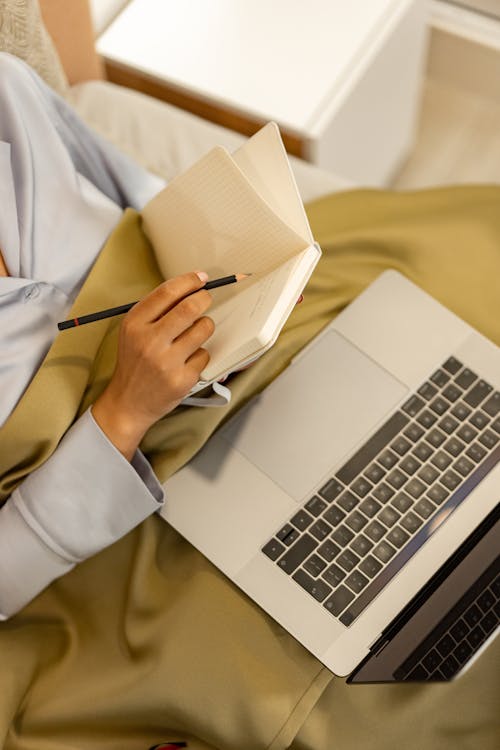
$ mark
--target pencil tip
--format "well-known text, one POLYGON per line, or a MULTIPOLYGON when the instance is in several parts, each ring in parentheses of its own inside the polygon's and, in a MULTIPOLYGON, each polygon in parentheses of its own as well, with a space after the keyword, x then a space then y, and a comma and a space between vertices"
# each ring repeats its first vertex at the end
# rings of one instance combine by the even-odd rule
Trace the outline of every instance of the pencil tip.
POLYGON ((253 275, 251 274, 253 273, 238 273, 240 274, 235 274, 237 281, 243 280, 243 279, 253 275))

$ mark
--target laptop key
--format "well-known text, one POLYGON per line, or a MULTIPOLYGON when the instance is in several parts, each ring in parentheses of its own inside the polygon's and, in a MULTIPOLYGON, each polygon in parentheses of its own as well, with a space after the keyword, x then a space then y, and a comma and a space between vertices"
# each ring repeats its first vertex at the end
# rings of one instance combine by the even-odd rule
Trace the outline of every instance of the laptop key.
POLYGON ((481 430, 485 428, 490 422, 490 418, 483 412, 478 410, 470 417, 469 422, 478 429, 481 430))
POLYGON ((489 611, 480 621, 480 625, 487 635, 494 630, 499 623, 498 619, 496 615, 493 611, 489 611))
POLYGON ((495 446, 499 439, 499 436, 492 431, 488 429, 481 435, 479 435, 479 440, 485 448, 491 449, 495 446))
POLYGON ((363 477, 360 477, 351 484, 351 488, 360 498, 364 498, 370 491, 374 487, 371 483, 363 477))
POLYGON ((374 490, 372 494, 382 503, 386 503, 395 493, 394 489, 393 489, 388 485, 384 482, 381 482, 374 490))
POLYGON ((330 539, 326 539, 317 549, 318 554, 328 563, 332 561, 338 555, 340 551, 340 547, 336 544, 330 539))
POLYGON ((363 512, 367 517, 372 518, 382 507, 380 503, 372 497, 368 497, 359 505, 359 510, 363 512))
POLYGON ((302 531, 306 529, 313 521, 313 517, 303 510, 300 510, 292 517, 291 522, 298 530, 302 531))
POLYGON ((336 542, 342 547, 344 547, 351 542, 354 537, 354 533, 348 528, 344 525, 340 525, 331 535, 331 538, 336 542))
POLYGON ((378 514, 377 519, 387 526, 389 528, 400 519, 400 515, 394 508, 387 506, 378 514))
POLYGON ((371 578, 372 578, 382 569, 382 564, 371 555, 368 555, 359 565, 360 570, 371 578))
POLYGON ((436 469, 429 465, 426 465, 419 471, 417 476, 428 485, 431 485, 439 477, 439 473, 436 469))
POLYGON ((467 393, 464 397, 464 400, 469 406, 476 407, 490 394, 493 389, 491 385, 480 379, 467 393))
POLYGON ((500 391, 495 391, 482 406, 483 410, 492 417, 496 417, 500 411, 500 391))
POLYGON ((335 505, 331 505, 328 509, 324 514, 323 517, 326 521, 336 527, 346 516, 345 512, 340 508, 335 505))
POLYGON ((447 410, 449 406, 448 402, 440 396, 437 396, 429 405, 430 409, 439 416, 443 415, 447 410))
POLYGON ((465 663, 468 659, 472 653, 473 649, 467 642, 460 643, 454 650, 453 654, 461 666, 465 663))
POLYGON ((441 662, 442 659, 435 649, 433 649, 422 659, 422 663, 427 670, 431 672, 437 668, 441 662))
POLYGON ((346 491, 338 498, 337 504, 341 506, 344 510, 348 512, 354 508, 359 502, 359 498, 357 498, 351 491, 346 491))
POLYGON ((417 393, 425 399, 429 401, 437 394, 438 390, 431 382, 426 382, 418 389, 417 393))
POLYGON ((465 477, 471 472, 474 467, 474 464, 464 456, 461 456, 453 465, 453 469, 465 477))
POLYGON ((400 456, 405 455, 411 447, 411 443, 407 439, 400 435, 392 442, 390 447, 394 451, 400 456))
POLYGON ((424 519, 426 519, 434 512, 435 508, 434 504, 425 498, 420 499, 414 507, 414 511, 420 516, 424 519))
POLYGON ((394 454, 391 450, 387 449, 380 454, 381 455, 377 457, 377 461, 381 464, 389 471, 398 461, 398 456, 394 454))
POLYGON ((452 356, 447 359, 447 361, 443 364, 442 368, 451 374, 451 375, 455 375, 463 366, 461 362, 452 356))
POLYGON ((375 463, 373 463, 365 472, 365 476, 371 481, 375 484, 379 482, 385 475, 386 473, 382 467, 375 463))
POLYGON ((449 435, 454 432, 455 429, 459 426, 459 422, 454 418, 448 414, 441 419, 438 424, 439 428, 449 435))
POLYGON ((444 445, 444 450, 448 452, 451 456, 457 457, 464 449, 466 447, 464 443, 455 437, 451 437, 444 445))
POLYGON ((435 428, 429 432, 425 437, 426 441, 431 444, 435 448, 439 448, 446 439, 446 437, 441 431, 435 428))
POLYGON ((427 493, 427 497, 433 502, 439 505, 449 496, 449 490, 445 489, 443 486, 437 483, 431 487, 427 493))
POLYGON ((323 574, 323 578, 334 588, 342 582, 347 573, 335 564, 331 564, 323 574))
POLYGON ((276 537, 285 545, 290 546, 301 534, 292 525, 288 523, 281 529, 276 533, 276 537))
POLYGON ((438 369, 430 378, 431 381, 441 389, 450 379, 450 375, 441 369, 438 369))
POLYGON ((433 450, 428 444, 422 441, 413 449, 412 453, 417 456, 420 460, 425 461, 433 454, 433 450))
POLYGON ((399 467, 401 469, 407 474, 411 476, 420 468, 422 464, 412 455, 408 455, 400 462, 399 467))
POLYGON ((416 416, 420 410, 424 407, 425 403, 421 398, 414 394, 408 400, 401 408, 407 414, 412 417, 416 416))
POLYGON ((467 368, 463 368, 465 369, 455 378, 455 382, 464 389, 468 389, 477 379, 477 375, 474 372, 467 368))
POLYGON ((457 401, 462 395, 462 391, 453 384, 449 384, 443 391, 442 394, 446 399, 453 403, 457 401))
POLYGON ((327 506, 327 503, 317 495, 315 495, 306 503, 305 507, 312 515, 316 517, 320 515, 327 506))
POLYGON ((463 480, 460 476, 450 469, 441 477, 441 483, 445 485, 445 487, 452 491, 453 490, 460 485, 463 480))
POLYGON ((478 598, 477 603, 479 607, 483 612, 487 612, 491 608, 495 602, 495 597, 488 589, 478 598))
POLYGON ((453 639, 449 634, 445 634, 436 645, 436 648, 443 658, 444 657, 451 653, 456 644, 453 639))
POLYGON ((395 553, 396 550, 386 541, 382 541, 374 548, 373 553, 382 563, 388 562, 395 553))
POLYGON ((401 524, 411 535, 422 525, 422 520, 411 511, 401 520, 401 524))
POLYGON ((345 570, 349 572, 354 569, 360 558, 350 550, 345 550, 337 557, 335 562, 345 570))
POLYGON ((413 442, 416 443, 424 435, 425 431, 416 423, 412 423, 404 430, 403 434, 413 442))
POLYGON ((467 406, 460 402, 454 406, 451 410, 451 414, 455 417, 460 421, 464 421, 471 413, 471 409, 467 406))
POLYGON ((431 412, 427 409, 418 415, 417 420, 420 425, 426 429, 430 428, 437 420, 437 416, 431 412))
POLYGON ((318 541, 324 540, 329 534, 332 530, 332 527, 330 525, 320 518, 313 525, 309 527, 310 534, 314 536, 318 541))
POLYGON ((403 546, 410 537, 403 529, 398 526, 394 526, 389 532, 386 536, 387 540, 396 547, 399 548, 403 546))
POLYGON ((450 632, 453 638, 458 642, 462 640, 466 636, 470 629, 461 617, 450 629, 450 632))
POLYGON ((460 669, 460 665, 451 653, 442 663, 440 666, 440 670, 444 675, 448 680, 460 669))
POLYGON ((357 554, 362 557, 370 551, 373 546, 373 542, 372 542, 365 536, 362 534, 355 538, 351 545, 351 549, 357 554))
POLYGON ((319 495, 329 502, 331 502, 342 492, 344 488, 336 479, 332 478, 319 490, 319 495))
POLYGON ((464 615, 464 619, 471 628, 475 626, 480 620, 482 616, 481 612, 478 607, 474 604, 472 604, 464 615))
POLYGON ((457 431, 457 436, 462 440, 467 443, 471 443, 478 434, 477 430, 473 428, 473 427, 466 423, 457 431))
POLYGON ((350 589, 356 593, 360 593, 363 589, 368 583, 368 579, 359 571, 357 570, 352 573, 345 579, 345 583, 350 589))
POLYGON ((375 520, 370 523, 365 529, 364 532, 372 541, 377 542, 385 535, 386 529, 379 522, 375 520))
POLYGON ((292 573, 311 553, 317 547, 318 542, 306 532, 292 547, 290 547, 277 563, 279 567, 287 573, 292 573))
POLYGON ((465 452, 468 457, 472 459, 475 463, 479 463, 486 455, 487 451, 483 447, 477 443, 473 443, 465 452))
POLYGON ((271 539, 262 549, 262 552, 269 558, 273 561, 277 560, 280 555, 286 550, 285 546, 275 539, 271 539))
POLYGON ((482 629, 479 624, 469 633, 467 638, 468 642, 474 647, 479 646, 484 639, 484 633, 482 629))
POLYGON ((315 579, 303 570, 299 569, 292 577, 301 587, 315 599, 321 603, 332 590, 325 582, 320 579, 315 579))
POLYGON ((311 576, 316 577, 324 570, 327 564, 325 561, 316 554, 312 554, 306 561, 303 565, 303 567, 311 576))
POLYGON ((342 584, 334 593, 334 594, 327 599, 323 606, 334 616, 338 616, 354 598, 355 594, 342 584))
POLYGON ((361 530, 368 522, 366 518, 362 514, 357 511, 353 511, 346 520, 346 524, 354 531, 357 532, 361 530))
POLYGON ((405 492, 401 491, 391 500, 391 505, 393 505, 399 512, 404 513, 412 506, 414 501, 408 496, 405 492))
POLYGON ((398 469, 394 469, 387 477, 387 482, 395 489, 400 489, 404 485, 407 480, 407 476, 402 472, 398 469))
POLYGON ((431 463, 438 469, 443 472, 452 462, 452 458, 446 453, 442 451, 438 451, 431 459, 431 463))

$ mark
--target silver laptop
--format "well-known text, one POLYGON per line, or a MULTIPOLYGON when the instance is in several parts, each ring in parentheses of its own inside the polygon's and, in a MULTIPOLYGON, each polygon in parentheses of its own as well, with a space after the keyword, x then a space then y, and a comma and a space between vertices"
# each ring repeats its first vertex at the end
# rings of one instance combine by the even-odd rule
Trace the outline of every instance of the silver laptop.
POLYGON ((215 434, 193 460, 166 483, 169 498, 162 516, 333 672, 354 682, 450 680, 462 674, 498 634, 500 618, 500 462, 500 349, 397 272, 387 270, 309 344, 276 380, 215 434))

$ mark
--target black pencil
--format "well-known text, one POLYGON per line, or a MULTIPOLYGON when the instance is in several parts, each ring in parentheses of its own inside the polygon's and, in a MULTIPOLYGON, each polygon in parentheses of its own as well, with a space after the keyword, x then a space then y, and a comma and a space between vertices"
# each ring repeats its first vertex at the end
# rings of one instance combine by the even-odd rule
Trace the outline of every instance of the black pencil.
MULTIPOLYGON (((128 312, 138 301, 136 301, 116 307, 111 308, 75 318, 59 322, 57 326, 59 330, 63 330, 122 314, 128 312)), ((209 290, 214 289, 226 285, 236 283, 252 274, 234 274, 229 276, 219 278, 208 282, 200 289, 209 290)))

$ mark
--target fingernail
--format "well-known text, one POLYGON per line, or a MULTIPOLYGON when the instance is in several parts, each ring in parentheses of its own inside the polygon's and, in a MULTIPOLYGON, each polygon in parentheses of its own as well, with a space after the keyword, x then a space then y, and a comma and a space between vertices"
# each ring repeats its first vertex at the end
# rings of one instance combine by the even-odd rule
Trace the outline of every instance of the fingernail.
POLYGON ((197 276, 198 276, 203 283, 205 283, 208 281, 208 277, 209 278, 207 273, 203 271, 196 271, 197 276))

